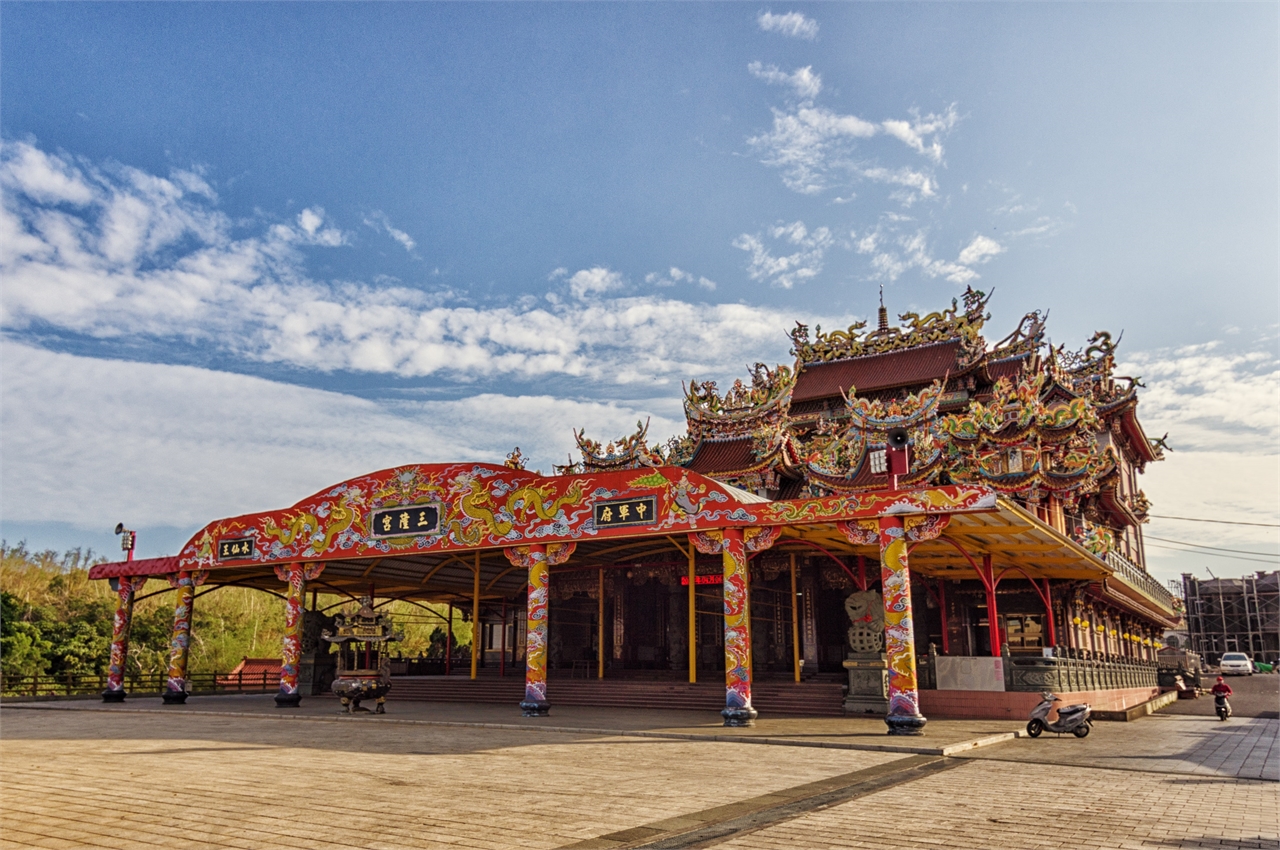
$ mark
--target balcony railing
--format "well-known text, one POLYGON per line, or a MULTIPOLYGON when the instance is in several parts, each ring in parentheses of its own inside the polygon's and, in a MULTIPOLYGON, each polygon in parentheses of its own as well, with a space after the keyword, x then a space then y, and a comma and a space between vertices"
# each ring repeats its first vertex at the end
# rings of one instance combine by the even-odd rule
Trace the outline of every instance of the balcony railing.
POLYGON ((1171 615, 1175 614, 1174 596, 1156 580, 1135 564, 1118 552, 1112 551, 1106 554, 1105 561, 1115 572, 1117 577, 1146 597, 1163 611, 1171 615))

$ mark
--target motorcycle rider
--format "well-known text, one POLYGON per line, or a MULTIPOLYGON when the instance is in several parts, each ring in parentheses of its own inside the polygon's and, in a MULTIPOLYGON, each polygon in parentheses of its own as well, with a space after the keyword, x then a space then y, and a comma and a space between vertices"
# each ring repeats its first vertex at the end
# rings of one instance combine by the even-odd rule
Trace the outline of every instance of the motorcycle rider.
POLYGON ((1231 714, 1231 708, 1227 698, 1232 695, 1233 692, 1230 686, 1226 684, 1222 676, 1218 676, 1216 684, 1210 689, 1215 701, 1215 708, 1220 720, 1226 720, 1231 714))

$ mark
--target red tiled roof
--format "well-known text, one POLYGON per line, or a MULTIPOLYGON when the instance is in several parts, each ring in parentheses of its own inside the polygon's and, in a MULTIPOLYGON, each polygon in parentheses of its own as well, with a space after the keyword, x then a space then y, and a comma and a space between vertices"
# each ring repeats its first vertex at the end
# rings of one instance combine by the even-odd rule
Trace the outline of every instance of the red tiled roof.
POLYGON ((987 373, 993 382, 1002 377, 1008 377, 1015 380, 1020 377, 1027 362, 1027 358, 1011 358, 1006 360, 991 362, 987 363, 987 373))
POLYGON ((260 675, 264 673, 279 676, 283 659, 277 658, 254 658, 244 657, 238 666, 227 674, 232 676, 243 673, 246 677, 250 675, 260 675))
POLYGON ((744 470, 758 465, 759 461, 755 457, 752 451, 752 439, 747 437, 730 440, 701 442, 694 456, 686 468, 705 475, 744 470))
POLYGON ((922 384, 961 372, 957 362, 960 343, 953 341, 830 363, 813 363, 802 367, 792 394, 792 403, 838 396, 853 386, 859 394, 887 388, 922 384))
POLYGON ((178 557, 174 556, 97 564, 89 569, 89 579, 95 579, 113 578, 127 576, 150 576, 174 573, 179 572, 178 557))

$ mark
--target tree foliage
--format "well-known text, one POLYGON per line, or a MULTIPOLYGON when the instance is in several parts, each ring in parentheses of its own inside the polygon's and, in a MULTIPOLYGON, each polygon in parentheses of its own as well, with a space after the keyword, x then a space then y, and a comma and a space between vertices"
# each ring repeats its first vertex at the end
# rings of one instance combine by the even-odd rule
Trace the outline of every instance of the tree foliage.
MULTIPOLYGON (((106 580, 90 581, 88 568, 107 559, 78 548, 60 554, 50 550, 32 553, 23 542, 11 547, 0 541, 0 660, 4 677, 101 675, 107 670, 114 612, 119 601, 106 580)), ((284 603, 279 597, 247 587, 199 587, 193 609, 188 669, 191 673, 232 671, 244 657, 279 658, 284 628, 284 603)), ((157 675, 167 670, 175 595, 162 576, 148 581, 137 594, 131 629, 128 665, 131 672, 157 675)), ((386 608, 404 638, 392 651, 406 655, 442 656, 444 649, 447 606, 392 602, 386 608)), ((456 655, 463 656, 469 649, 472 624, 463 621, 462 608, 453 609, 453 644, 456 655)), ((313 603, 330 612, 356 607, 349 599, 321 593, 313 603)))

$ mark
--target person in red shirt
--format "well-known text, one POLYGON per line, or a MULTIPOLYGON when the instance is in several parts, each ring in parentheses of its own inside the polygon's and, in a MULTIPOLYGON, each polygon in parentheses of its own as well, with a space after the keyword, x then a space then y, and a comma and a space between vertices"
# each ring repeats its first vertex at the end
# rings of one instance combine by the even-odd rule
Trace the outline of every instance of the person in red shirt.
POLYGON ((1219 676, 1217 679, 1216 683, 1211 690, 1211 693, 1215 695, 1229 696, 1233 695, 1233 689, 1225 682, 1223 677, 1219 676))

